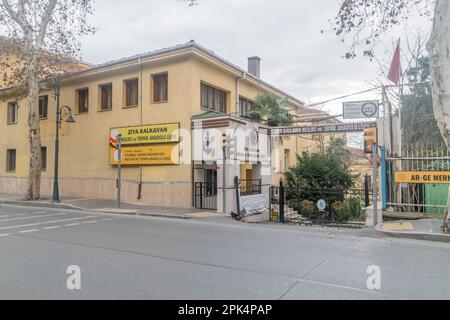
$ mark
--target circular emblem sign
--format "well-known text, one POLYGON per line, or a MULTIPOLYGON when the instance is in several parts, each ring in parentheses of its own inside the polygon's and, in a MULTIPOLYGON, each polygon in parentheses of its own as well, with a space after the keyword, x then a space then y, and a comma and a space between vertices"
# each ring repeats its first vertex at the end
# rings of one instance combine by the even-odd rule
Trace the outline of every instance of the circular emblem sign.
POLYGON ((325 200, 321 199, 317 202, 317 207, 320 211, 324 211, 326 207, 326 203, 325 200))
POLYGON ((371 118, 377 115, 378 113, 378 105, 372 102, 368 102, 364 104, 363 104, 361 108, 361 110, 362 114, 368 118, 371 118))

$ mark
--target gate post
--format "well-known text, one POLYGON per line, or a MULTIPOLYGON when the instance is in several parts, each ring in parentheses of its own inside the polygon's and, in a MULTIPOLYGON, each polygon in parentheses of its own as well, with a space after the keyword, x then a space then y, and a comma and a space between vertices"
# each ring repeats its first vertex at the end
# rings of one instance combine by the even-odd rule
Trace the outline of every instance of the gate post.
POLYGON ((374 225, 376 226, 383 221, 378 221, 378 143, 376 142, 374 143, 373 144, 373 196, 373 203, 374 221, 374 225))
POLYGON ((367 174, 366 173, 365 178, 364 184, 365 188, 364 192, 365 198, 365 208, 369 207, 370 205, 370 198, 369 181, 369 175, 367 174))
POLYGON ((284 198, 284 188, 283 183, 280 179, 279 196, 279 206, 280 223, 285 223, 284 214, 285 199, 284 198))
POLYGON ((386 211, 387 205, 387 178, 386 157, 386 152, 384 144, 381 148, 381 189, 382 205, 382 209, 386 211))
POLYGON ((203 191, 204 185, 205 187, 204 183, 200 183, 200 209, 203 209, 204 207, 203 202, 204 198, 203 191))
POLYGON ((240 191, 239 189, 240 181, 239 177, 235 176, 234 181, 236 196, 236 202, 237 210, 236 214, 239 216, 241 214, 240 203, 240 191))

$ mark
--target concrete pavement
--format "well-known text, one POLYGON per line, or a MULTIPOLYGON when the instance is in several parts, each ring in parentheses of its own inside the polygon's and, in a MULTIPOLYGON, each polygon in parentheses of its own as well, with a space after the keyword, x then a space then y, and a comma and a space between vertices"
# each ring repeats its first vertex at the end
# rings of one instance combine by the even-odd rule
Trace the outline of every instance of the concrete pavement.
POLYGON ((446 242, 450 242, 450 234, 444 234, 442 230, 443 223, 442 219, 422 219, 420 220, 402 220, 386 222, 381 225, 377 226, 376 230, 383 233, 388 236, 402 238, 407 238, 420 240, 424 240, 446 242))
POLYGON ((88 210, 105 213, 137 215, 172 218, 187 219, 205 216, 213 216, 220 215, 215 212, 211 212, 190 208, 167 207, 139 204, 121 203, 121 207, 119 209, 116 200, 88 198, 80 198, 62 197, 60 203, 54 203, 50 198, 46 198, 35 201, 27 201, 17 195, 0 194, 0 204, 11 205, 16 205, 32 207, 53 208, 58 209, 81 210, 88 210))
POLYGON ((450 244, 389 238, 367 230, 334 230, 319 228, 300 228, 296 226, 262 225, 248 225, 223 217, 187 220, 104 214, 90 211, 60 210, 2 205, 0 209, 0 299, 258 299, 450 299, 448 266, 450 262, 450 244), (81 290, 68 290, 66 286, 68 275, 65 270, 73 264, 81 268, 81 290), (374 265, 379 266, 381 273, 381 290, 369 290, 367 286, 367 268, 374 265))

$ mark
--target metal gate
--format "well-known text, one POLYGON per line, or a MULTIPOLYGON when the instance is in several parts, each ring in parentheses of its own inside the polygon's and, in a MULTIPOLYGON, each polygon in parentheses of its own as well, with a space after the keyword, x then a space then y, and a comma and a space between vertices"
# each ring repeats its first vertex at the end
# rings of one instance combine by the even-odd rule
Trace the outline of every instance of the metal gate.
POLYGON ((450 182, 450 156, 446 146, 426 145, 416 145, 407 147, 402 150, 401 156, 391 156, 387 151, 382 153, 382 195, 383 209, 388 210, 387 213, 392 212, 398 212, 418 218, 442 217, 447 206, 448 194, 448 189, 450 182))
POLYGON ((198 209, 217 210, 217 185, 212 183, 198 182, 195 184, 194 203, 194 208, 198 209))

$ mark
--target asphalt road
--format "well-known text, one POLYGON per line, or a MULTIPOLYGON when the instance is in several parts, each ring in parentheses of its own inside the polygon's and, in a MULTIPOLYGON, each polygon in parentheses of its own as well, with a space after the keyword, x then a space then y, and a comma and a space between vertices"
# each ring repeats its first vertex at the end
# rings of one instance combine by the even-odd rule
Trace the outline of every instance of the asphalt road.
POLYGON ((7 206, 0 206, 0 299, 390 299, 450 299, 450 244, 412 240, 384 238, 365 231, 343 231, 273 225, 246 225, 224 217, 192 220, 163 219, 113 215, 76 211, 7 206), (67 267, 79 265, 81 290, 67 289, 67 267), (374 265, 379 267, 381 289, 369 290, 367 286, 367 268, 374 265))

